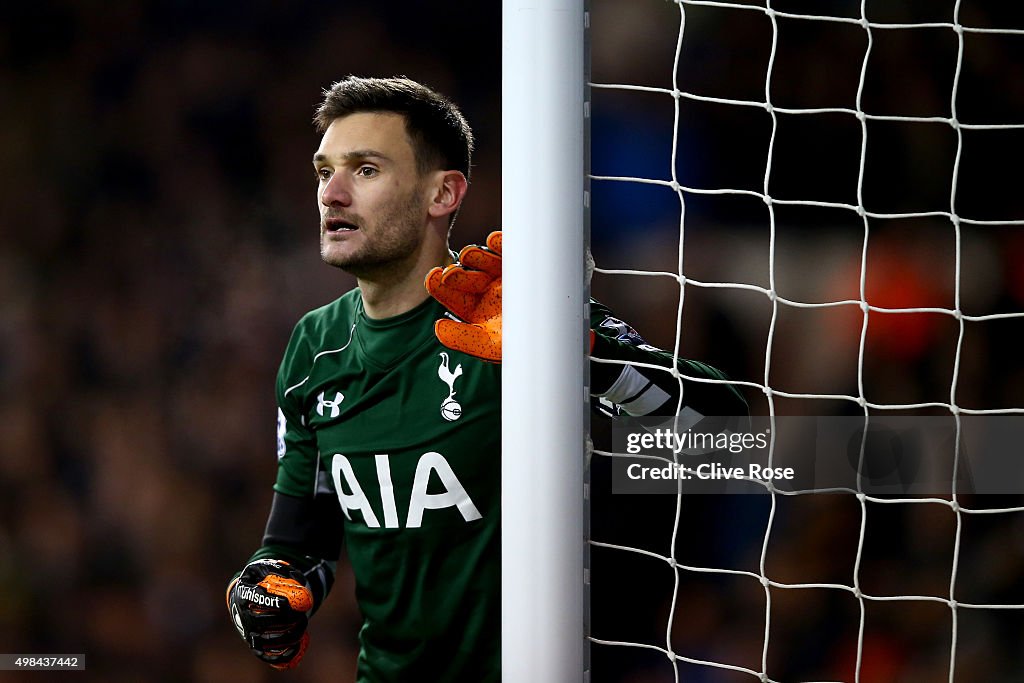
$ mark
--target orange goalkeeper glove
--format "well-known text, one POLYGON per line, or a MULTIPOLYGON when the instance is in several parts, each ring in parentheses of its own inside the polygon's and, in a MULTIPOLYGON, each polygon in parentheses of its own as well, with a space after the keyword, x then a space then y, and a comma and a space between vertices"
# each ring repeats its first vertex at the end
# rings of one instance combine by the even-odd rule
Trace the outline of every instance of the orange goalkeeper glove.
POLYGON ((297 667, 305 652, 309 641, 307 630, 309 616, 314 606, 313 593, 304 575, 285 561, 269 559, 251 561, 229 585, 226 594, 227 605, 235 627, 257 657, 276 669, 283 670, 297 667))
POLYGON ((488 236, 485 247, 470 245, 462 249, 457 262, 444 268, 436 267, 428 273, 425 282, 428 292, 460 320, 441 319, 435 322, 435 333, 440 342, 449 348, 492 362, 500 362, 502 351, 502 310, 501 306, 502 250, 502 231, 495 231, 488 236))

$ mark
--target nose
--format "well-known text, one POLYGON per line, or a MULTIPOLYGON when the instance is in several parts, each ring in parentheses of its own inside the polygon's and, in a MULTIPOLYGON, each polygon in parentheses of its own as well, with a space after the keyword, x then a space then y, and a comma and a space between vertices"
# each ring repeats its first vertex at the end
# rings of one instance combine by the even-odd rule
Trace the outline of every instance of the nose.
POLYGON ((350 189, 346 183, 344 178, 345 174, 341 173, 334 173, 322 188, 320 199, 322 204, 326 206, 349 206, 352 202, 352 197, 350 189))

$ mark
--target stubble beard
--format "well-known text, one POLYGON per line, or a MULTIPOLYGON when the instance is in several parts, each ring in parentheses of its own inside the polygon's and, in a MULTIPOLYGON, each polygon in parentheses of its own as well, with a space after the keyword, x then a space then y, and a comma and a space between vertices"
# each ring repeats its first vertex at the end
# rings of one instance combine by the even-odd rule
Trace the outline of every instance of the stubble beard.
POLYGON ((325 239, 321 237, 321 257, 325 263, 339 268, 359 278, 379 277, 398 267, 418 250, 423 241, 422 216, 418 192, 414 189, 400 202, 393 203, 368 226, 364 221, 360 227, 362 242, 356 250, 340 254, 332 253, 325 239))

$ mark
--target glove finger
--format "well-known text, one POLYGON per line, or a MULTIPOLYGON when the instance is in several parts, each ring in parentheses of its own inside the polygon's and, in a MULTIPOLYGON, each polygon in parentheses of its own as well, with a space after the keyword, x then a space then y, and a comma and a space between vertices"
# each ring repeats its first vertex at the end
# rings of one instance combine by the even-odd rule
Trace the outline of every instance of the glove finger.
POLYGON ((488 273, 495 277, 501 277, 502 271, 502 264, 501 255, 483 247, 476 245, 470 245, 462 249, 459 255, 459 263, 465 266, 488 273))
POLYGON ((486 241, 486 247, 500 256, 502 253, 502 231, 498 230, 490 233, 486 241))
POLYGON ((434 267, 426 274, 424 281, 424 285, 430 295, 435 296, 434 292, 438 290, 441 282, 441 276, 443 272, 443 268, 439 267, 434 267))
POLYGON ((272 576, 284 581, 291 581, 293 585, 302 587, 306 585, 305 575, 285 561, 270 559, 261 559, 248 563, 234 583, 250 587, 260 586, 265 590, 269 587, 277 584, 272 582, 264 586, 262 582, 272 576))
POLYGON ((442 319, 435 322, 435 333, 440 342, 447 347, 492 362, 501 362, 501 344, 500 329, 496 339, 491 331, 482 326, 442 319))
POLYGON ((291 578, 273 574, 269 574, 257 584, 265 590, 267 594, 284 598, 291 609, 300 612, 306 612, 312 609, 315 604, 311 590, 306 586, 291 578))
POLYGON ((479 299, 479 295, 470 294, 445 285, 442 279, 443 270, 439 267, 435 267, 428 274, 425 280, 425 286, 430 295, 446 308, 460 318, 470 318, 479 299))
POLYGON ((475 309, 475 314, 473 322, 481 323, 496 320, 497 322, 497 328, 496 332, 500 339, 501 331, 502 301, 502 280, 499 278, 493 281, 485 292, 481 295, 475 309))
POLYGON ((287 643, 297 641, 301 634, 308 625, 308 617, 303 613, 288 611, 249 609, 240 611, 240 616, 243 626, 251 637, 256 638, 265 637, 269 639, 287 643))
POLYGON ((299 641, 308 626, 308 619, 305 614, 288 611, 284 613, 273 611, 266 612, 245 610, 240 610, 237 614, 236 628, 244 641, 254 650, 279 649, 293 645, 299 641))
POLYGON ((271 629, 250 632, 248 642, 253 649, 261 651, 276 650, 282 650, 297 644, 305 635, 308 624, 294 624, 290 628, 279 630, 271 629))
POLYGON ((452 265, 445 268, 441 276, 442 286, 473 294, 483 293, 494 279, 494 275, 478 270, 470 270, 459 265, 452 265))
POLYGON ((305 633, 299 642, 294 646, 280 650, 266 650, 256 655, 261 659, 266 662, 272 667, 279 670, 288 670, 297 667, 301 661, 308 647, 309 641, 309 634, 305 633))

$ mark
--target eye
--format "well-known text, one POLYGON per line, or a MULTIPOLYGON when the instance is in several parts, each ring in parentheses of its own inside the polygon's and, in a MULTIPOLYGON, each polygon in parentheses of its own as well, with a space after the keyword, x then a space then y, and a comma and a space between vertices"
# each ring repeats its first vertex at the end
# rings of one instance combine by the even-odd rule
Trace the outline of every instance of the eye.
POLYGON ((375 176, 379 173, 378 169, 372 166, 366 165, 359 167, 356 171, 356 175, 360 177, 367 178, 371 178, 375 176))
POLYGON ((315 170, 315 174, 319 182, 320 181, 326 181, 330 179, 331 175, 331 172, 328 168, 324 167, 315 170))

